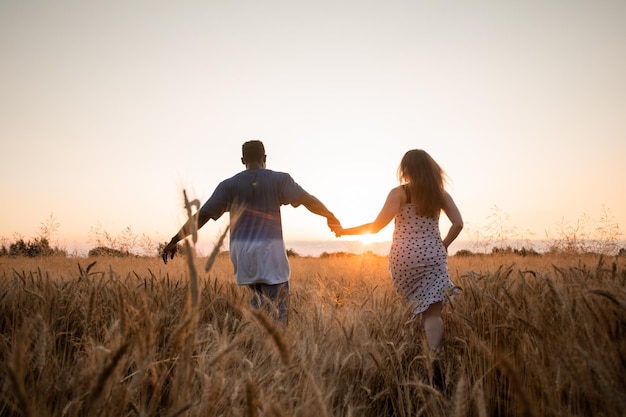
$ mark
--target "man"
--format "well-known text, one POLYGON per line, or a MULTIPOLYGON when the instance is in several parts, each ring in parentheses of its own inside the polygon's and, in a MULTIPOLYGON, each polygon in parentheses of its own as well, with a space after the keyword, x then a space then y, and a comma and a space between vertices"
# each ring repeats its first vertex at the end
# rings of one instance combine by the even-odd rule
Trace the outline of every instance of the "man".
POLYGON ((266 154, 262 141, 254 140, 243 144, 241 161, 246 166, 245 170, 220 183, 195 216, 188 221, 163 249, 162 258, 166 264, 168 256, 172 259, 177 250, 177 243, 192 233, 195 221, 199 230, 210 219, 216 220, 228 211, 230 215, 230 255, 237 285, 247 285, 253 293, 250 303, 254 309, 266 308, 274 313, 274 318, 284 326, 287 321, 290 269, 283 237, 280 209, 281 205, 290 204, 295 207, 303 204, 310 212, 327 218, 327 224, 332 231, 338 228, 340 223, 321 201, 307 192, 293 180, 289 174, 266 169, 266 154))

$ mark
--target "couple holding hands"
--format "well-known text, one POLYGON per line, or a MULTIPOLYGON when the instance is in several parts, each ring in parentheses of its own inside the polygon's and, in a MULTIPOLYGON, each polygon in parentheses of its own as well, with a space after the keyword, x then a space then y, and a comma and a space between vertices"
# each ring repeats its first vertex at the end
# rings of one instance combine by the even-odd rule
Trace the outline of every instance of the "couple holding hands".
POLYGON ((400 163, 397 174, 401 184, 390 191, 380 212, 373 222, 344 229, 338 220, 319 199, 308 193, 286 173, 267 169, 265 149, 261 141, 254 140, 243 143, 241 160, 246 169, 220 183, 211 196, 194 216, 188 220, 165 247, 161 255, 165 263, 176 254, 178 242, 191 234, 194 227, 200 228, 211 219, 216 220, 226 212, 230 213, 230 256, 233 264, 236 284, 247 286, 252 291, 251 306, 256 309, 266 309, 282 327, 287 323, 290 269, 283 237, 280 210, 281 205, 304 206, 312 213, 325 217, 330 228, 337 236, 376 233, 394 220, 395 224, 389 256, 389 267, 394 288, 405 300, 413 315, 421 315, 421 321, 429 347, 435 351, 442 341, 444 328, 441 312, 449 293, 455 288, 449 277, 447 262, 447 248, 462 230, 463 223, 461 215, 452 197, 444 189, 444 171, 425 151, 417 149, 406 152, 400 163), (439 216, 442 211, 452 224, 443 239, 439 230, 439 216))

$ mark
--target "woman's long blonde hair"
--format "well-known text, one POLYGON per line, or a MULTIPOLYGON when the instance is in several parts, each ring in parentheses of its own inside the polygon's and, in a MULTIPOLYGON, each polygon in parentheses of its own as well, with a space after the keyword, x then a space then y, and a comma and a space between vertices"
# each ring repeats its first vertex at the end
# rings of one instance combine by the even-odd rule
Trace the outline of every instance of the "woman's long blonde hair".
POLYGON ((415 149, 407 151, 401 161, 398 171, 398 178, 401 184, 407 184, 411 197, 411 201, 416 207, 416 211, 418 215, 423 215, 437 219, 443 206, 444 198, 445 173, 432 157, 426 151, 419 149, 415 149))

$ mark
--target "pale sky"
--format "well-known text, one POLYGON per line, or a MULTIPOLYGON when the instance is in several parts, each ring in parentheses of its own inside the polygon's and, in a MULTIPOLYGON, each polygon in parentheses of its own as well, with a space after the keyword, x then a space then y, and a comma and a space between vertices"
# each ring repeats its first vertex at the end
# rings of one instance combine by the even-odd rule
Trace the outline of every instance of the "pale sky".
MULTIPOLYGON (((626 4, 623 0, 457 1, 54 1, 0 0, 0 177, 0 238, 35 237, 42 222, 53 215, 60 225, 57 238, 63 246, 84 245, 92 227, 117 235, 127 227, 160 241, 167 241, 183 223, 182 190, 204 202, 219 182, 244 168, 239 161, 242 143, 253 138, 265 141, 269 169, 289 172, 300 185, 323 201, 347 227, 374 220, 389 190, 397 184, 396 169, 404 152, 415 147, 427 150, 451 177, 448 189, 459 206, 469 231, 483 227, 496 206, 520 235, 542 239, 562 221, 576 223, 583 215, 597 221, 607 209, 622 232, 626 229, 626 168, 626 4)), ((333 240, 324 220, 301 208, 283 207, 286 242, 301 240, 333 240)), ((200 231, 203 241, 214 241, 227 216, 200 231)), ((378 238, 389 240, 392 224, 378 238)))

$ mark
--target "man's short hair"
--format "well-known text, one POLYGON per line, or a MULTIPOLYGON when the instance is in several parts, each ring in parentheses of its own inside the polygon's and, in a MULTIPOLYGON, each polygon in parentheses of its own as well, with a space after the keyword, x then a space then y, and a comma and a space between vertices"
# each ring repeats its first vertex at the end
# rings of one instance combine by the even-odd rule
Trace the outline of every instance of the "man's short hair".
POLYGON ((262 142, 258 140, 253 140, 245 142, 242 146, 242 153, 243 159, 247 162, 255 162, 262 161, 265 155, 265 151, 264 146, 262 142))

